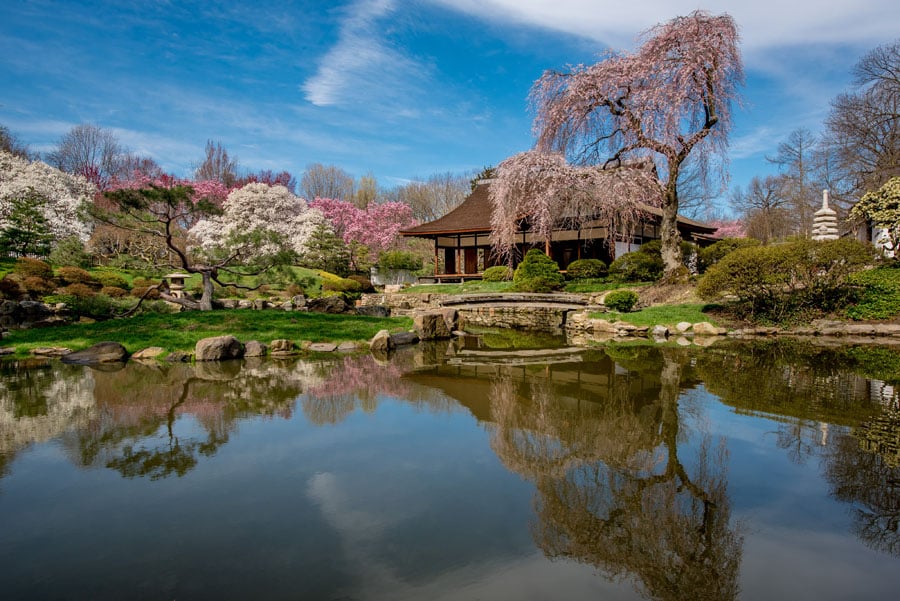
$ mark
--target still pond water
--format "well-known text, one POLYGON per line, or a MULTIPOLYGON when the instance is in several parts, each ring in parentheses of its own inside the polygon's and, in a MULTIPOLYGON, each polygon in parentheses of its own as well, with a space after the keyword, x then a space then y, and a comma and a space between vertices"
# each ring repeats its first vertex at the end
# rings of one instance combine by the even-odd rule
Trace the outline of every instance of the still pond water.
POLYGON ((513 356, 485 348, 449 353, 447 345, 409 349, 382 363, 367 355, 332 359, 151 366, 131 363, 121 370, 103 371, 51 362, 0 366, 0 599, 17 599, 673 599, 897 599, 900 588, 900 422, 897 390, 900 352, 887 348, 815 348, 794 342, 694 349, 639 347, 513 356))

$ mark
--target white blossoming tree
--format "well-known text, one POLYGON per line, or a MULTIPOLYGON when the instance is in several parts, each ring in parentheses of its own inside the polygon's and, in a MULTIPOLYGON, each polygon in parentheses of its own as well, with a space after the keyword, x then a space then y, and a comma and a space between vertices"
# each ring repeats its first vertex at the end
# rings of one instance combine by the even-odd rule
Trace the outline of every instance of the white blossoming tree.
POLYGON ((4 231, 10 226, 12 214, 15 210, 17 199, 28 198, 40 198, 39 209, 42 214, 51 238, 51 244, 73 236, 86 241, 90 235, 91 225, 84 217, 83 209, 92 199, 97 189, 83 177, 68 174, 39 161, 30 162, 23 158, 4 151, 0 151, 0 230, 4 231))
POLYGON ((326 220, 321 211, 310 209, 302 198, 297 197, 282 185, 271 186, 264 183, 252 183, 231 192, 222 206, 222 213, 199 222, 188 232, 197 250, 213 255, 238 250, 234 247, 241 240, 248 244, 247 233, 256 232, 266 241, 262 245, 241 250, 244 256, 254 255, 259 257, 273 255, 283 251, 285 246, 298 255, 306 254, 311 237, 317 228, 326 224, 326 220))

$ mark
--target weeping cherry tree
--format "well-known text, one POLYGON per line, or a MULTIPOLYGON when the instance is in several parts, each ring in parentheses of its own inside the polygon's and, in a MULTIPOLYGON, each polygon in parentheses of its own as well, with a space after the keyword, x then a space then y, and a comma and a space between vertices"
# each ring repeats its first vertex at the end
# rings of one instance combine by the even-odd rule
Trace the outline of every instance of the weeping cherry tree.
MULTIPOLYGON (((610 52, 597 64, 576 66, 567 72, 548 71, 532 86, 531 101, 536 115, 534 123, 537 152, 562 152, 574 163, 602 167, 616 166, 637 158, 651 158, 656 165, 662 182, 662 253, 667 279, 676 278, 682 269, 677 216, 679 204, 678 179, 688 158, 704 177, 718 175, 724 184, 728 132, 732 124, 732 104, 739 101, 738 88, 743 82, 743 69, 738 44, 739 38, 735 21, 727 14, 715 16, 703 11, 697 11, 649 29, 636 52, 610 52)), ((541 210, 559 214, 553 196, 533 200, 541 210)), ((633 199, 618 199, 621 205, 633 199)))

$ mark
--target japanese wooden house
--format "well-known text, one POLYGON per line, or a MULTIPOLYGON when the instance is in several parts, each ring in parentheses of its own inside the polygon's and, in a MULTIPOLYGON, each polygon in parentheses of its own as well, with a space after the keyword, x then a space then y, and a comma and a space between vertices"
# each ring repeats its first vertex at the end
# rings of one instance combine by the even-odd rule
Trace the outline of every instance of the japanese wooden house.
MULTIPOLYGON (((437 219, 400 232, 404 236, 434 240, 435 278, 439 280, 455 280, 478 279, 486 268, 500 263, 492 249, 490 241, 492 208, 489 196, 490 180, 482 180, 458 208, 437 219)), ((539 239, 529 231, 527 218, 520 221, 519 232, 521 243, 517 244, 513 262, 520 260, 527 250, 534 247, 546 251, 564 270, 572 261, 583 258, 596 258, 608 263, 616 256, 635 250, 642 244, 660 237, 661 210, 650 206, 643 206, 647 218, 629 235, 619 231, 611 238, 606 226, 597 221, 585 223, 579 229, 560 229, 554 232, 548 249, 543 239, 539 239)), ((712 236, 716 228, 679 215, 678 228, 683 239, 705 246, 715 241, 712 236)))

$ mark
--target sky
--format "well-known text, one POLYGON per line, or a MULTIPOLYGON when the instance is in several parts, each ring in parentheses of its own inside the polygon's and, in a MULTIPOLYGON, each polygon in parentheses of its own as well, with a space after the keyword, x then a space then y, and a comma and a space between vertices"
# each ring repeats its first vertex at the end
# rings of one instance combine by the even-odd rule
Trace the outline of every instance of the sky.
POLYGON ((371 172, 384 188, 440 173, 477 171, 533 146, 532 118, 527 99, 530 86, 546 70, 596 62, 606 49, 634 50, 638 35, 654 25, 698 9, 731 14, 739 26, 747 80, 730 139, 730 186, 746 186, 752 177, 776 170, 766 159, 795 127, 819 132, 833 97, 850 88, 850 69, 867 50, 899 38, 900 4, 894 0, 780 0, 730 1, 640 0, 633 2, 598 0, 384 0, 252 2, 171 0, 55 2, 46 0, 4 0, 0 5, 0 122, 36 151, 49 152, 64 133, 81 122, 109 128, 131 151, 152 157, 169 172, 186 177, 203 158, 206 140, 220 141, 245 170, 287 170, 299 177, 310 163, 335 164, 358 177, 371 172))

